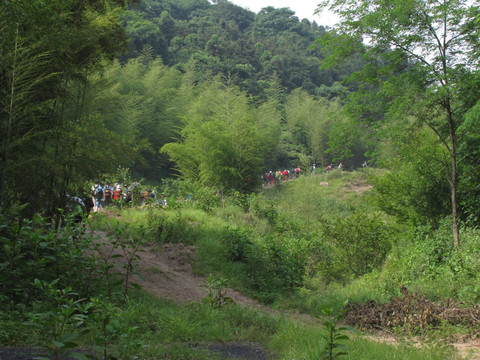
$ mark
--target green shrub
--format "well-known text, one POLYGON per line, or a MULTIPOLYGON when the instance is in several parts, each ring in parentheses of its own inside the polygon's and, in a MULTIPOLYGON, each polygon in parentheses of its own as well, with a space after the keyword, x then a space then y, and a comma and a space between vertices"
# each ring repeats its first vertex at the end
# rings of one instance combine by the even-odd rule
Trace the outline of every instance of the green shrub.
POLYGON ((346 307, 349 301, 345 301, 342 310, 336 314, 334 314, 333 308, 329 307, 322 308, 320 312, 323 318, 323 324, 326 329, 326 333, 322 335, 322 336, 326 343, 321 358, 329 360, 333 360, 348 355, 348 347, 342 342, 351 339, 344 333, 347 331, 355 332, 354 328, 347 326, 340 326, 339 322, 344 318, 347 311, 346 307))
POLYGON ((381 216, 377 214, 356 213, 344 218, 339 218, 331 220, 324 219, 321 224, 323 229, 322 233, 322 237, 332 245, 332 254, 328 264, 322 264, 322 266, 329 265, 334 267, 333 272, 331 269, 327 271, 334 277, 326 280, 345 281, 351 278, 361 276, 381 267, 392 245, 392 231, 381 216))
POLYGON ((203 187, 198 186, 195 190, 192 195, 192 200, 194 204, 195 208, 202 210, 206 212, 211 212, 216 207, 220 206, 221 202, 221 196, 217 194, 217 192, 211 188, 203 187))
POLYGON ((249 199, 249 203, 250 209, 258 218, 262 219, 266 219, 271 226, 275 225, 277 221, 278 217, 278 213, 276 204, 273 200, 269 199, 265 196, 252 194, 249 199))
POLYGON ((28 309, 24 306, 18 305, 14 308, 9 304, 2 301, 1 306, 2 310, 0 312, 0 344, 4 346, 21 346, 31 341, 31 334, 29 326, 25 323, 28 317, 28 309))
MULTIPOLYGON (((253 193, 250 195, 236 191, 232 192, 234 193, 227 194, 229 195, 223 200, 229 204, 239 207, 243 212, 247 212, 249 210, 250 206, 250 202, 251 196, 256 196, 253 193)), ((223 198, 223 193, 222 196, 223 198)))
POLYGON ((246 262, 248 255, 249 247, 253 244, 251 240, 252 234, 252 230, 248 228, 239 228, 227 227, 224 231, 222 242, 226 249, 230 261, 234 261, 246 262))
POLYGON ((36 215, 32 221, 25 220, 20 224, 4 217, 0 218, 0 271, 0 288, 14 303, 23 302, 29 302, 41 295, 36 287, 32 285, 35 278, 49 282, 57 278, 61 286, 65 287, 70 286, 77 292, 83 296, 88 296, 95 278, 96 268, 95 260, 86 254, 92 242, 92 238, 81 230, 80 225, 75 224, 71 218, 67 218, 64 225, 56 230, 45 219, 36 215))

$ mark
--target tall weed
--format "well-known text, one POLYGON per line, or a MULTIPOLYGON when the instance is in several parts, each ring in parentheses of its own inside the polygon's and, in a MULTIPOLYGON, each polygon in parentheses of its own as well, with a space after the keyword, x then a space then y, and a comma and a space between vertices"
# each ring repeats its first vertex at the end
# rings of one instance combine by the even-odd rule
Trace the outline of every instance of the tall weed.
POLYGON ((46 219, 36 215, 31 221, 24 220, 21 225, 5 217, 0 217, 0 245, 2 250, 0 254, 0 288, 14 303, 29 302, 41 296, 37 287, 32 286, 35 278, 48 282, 58 279, 62 287, 70 286, 83 296, 87 296, 91 288, 96 269, 95 262, 85 254, 90 247, 92 239, 88 234, 79 231, 78 225, 72 219, 67 218, 64 226, 57 229, 53 228, 46 219))
POLYGON ((154 241, 161 243, 175 243, 194 244, 197 236, 196 232, 191 223, 186 217, 182 211, 178 210, 169 211, 154 209, 150 209, 148 213, 148 226, 152 231, 152 237, 154 241))

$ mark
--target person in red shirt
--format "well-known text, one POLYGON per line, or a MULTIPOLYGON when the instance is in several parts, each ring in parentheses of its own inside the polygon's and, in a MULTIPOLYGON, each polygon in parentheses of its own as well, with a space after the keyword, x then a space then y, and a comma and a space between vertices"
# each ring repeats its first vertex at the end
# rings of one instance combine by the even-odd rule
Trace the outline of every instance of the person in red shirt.
POLYGON ((113 198, 114 201, 118 201, 121 200, 122 196, 122 190, 120 185, 118 184, 117 184, 114 191, 113 198))

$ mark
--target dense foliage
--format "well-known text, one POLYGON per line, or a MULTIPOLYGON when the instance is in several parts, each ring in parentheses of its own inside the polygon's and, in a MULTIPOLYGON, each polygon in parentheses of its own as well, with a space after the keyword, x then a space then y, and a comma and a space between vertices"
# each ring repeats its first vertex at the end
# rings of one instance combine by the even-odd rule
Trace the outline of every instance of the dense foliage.
POLYGON ((0 199, 3 209, 17 202, 31 204, 25 210, 31 214, 41 208, 52 214, 56 208, 64 206, 67 194, 77 193, 84 183, 110 169, 112 155, 123 151, 126 164, 135 157, 135 144, 128 148, 130 140, 126 135, 107 131, 102 118, 84 113, 84 97, 89 75, 97 71, 101 61, 115 58, 126 48, 128 39, 119 21, 118 10, 124 5, 124 1, 20 1, 4 1, 0 6, 0 94, 1 156, 0 199))
POLYGON ((476 81, 476 71, 478 67, 478 53, 477 49, 480 43, 477 11, 479 6, 463 0, 445 2, 439 1, 426 2, 422 1, 396 2, 393 7, 381 0, 360 2, 348 0, 326 0, 321 3, 322 8, 328 6, 339 15, 341 20, 338 31, 343 37, 336 34, 326 36, 322 41, 331 51, 329 62, 338 62, 347 53, 352 50, 352 43, 348 41, 344 42, 345 38, 369 37, 369 44, 365 46, 365 53, 372 59, 375 66, 363 72, 363 78, 377 86, 365 90, 379 92, 385 95, 383 101, 385 121, 390 122, 402 122, 404 130, 412 125, 404 123, 406 115, 416 126, 420 123, 436 135, 439 148, 444 153, 442 161, 446 169, 446 178, 450 184, 451 200, 451 210, 454 244, 459 246, 458 203, 458 145, 462 140, 458 134, 458 130, 470 110, 479 99, 463 98, 463 87, 470 88, 470 83, 476 81))
MULTIPOLYGON (((80 335, 80 327, 97 340, 105 351, 116 341, 115 356, 127 358, 142 346, 134 341, 138 329, 114 316, 116 307, 128 306, 131 281, 143 243, 183 242, 197 246, 196 271, 204 275, 211 273, 228 278, 234 286, 266 303, 294 307, 316 314, 320 305, 338 305, 349 297, 358 302, 374 299, 384 301, 398 294, 401 286, 428 294, 432 298, 450 297, 463 301, 479 302, 478 259, 480 206, 479 163, 480 129, 478 57, 480 29, 478 1, 396 1, 324 0, 321 5, 337 12, 342 22, 332 30, 298 17, 288 8, 265 7, 257 14, 226 1, 160 0, 129 1, 117 0, 8 0, 0 3, 0 316, 7 330, 0 333, 3 344, 16 336, 28 343, 21 333, 32 334, 55 356, 68 355, 71 340, 63 330, 80 335), (75 194, 87 199, 94 181, 129 184, 138 184, 135 202, 124 199, 111 209, 118 221, 101 214, 84 218, 91 228, 104 231, 105 238, 95 238, 76 224, 71 201, 75 194), (121 267, 98 248, 106 244, 123 252, 121 267), (19 318, 30 329, 11 330, 19 318), (158 194, 158 199, 140 196, 140 190, 158 194), (18 306, 26 312, 22 314, 7 315, 18 306), (137 209, 145 198, 148 208, 137 209), (264 178, 272 170, 275 180, 264 178), (104 335, 92 330, 96 323, 104 335)), ((189 341, 198 337, 185 326, 171 337, 189 341)), ((222 307, 224 291, 220 300, 211 292, 211 310, 222 307)), ((273 322, 260 330, 275 333, 281 326, 273 322)), ((227 282, 210 277, 210 290, 227 282)))

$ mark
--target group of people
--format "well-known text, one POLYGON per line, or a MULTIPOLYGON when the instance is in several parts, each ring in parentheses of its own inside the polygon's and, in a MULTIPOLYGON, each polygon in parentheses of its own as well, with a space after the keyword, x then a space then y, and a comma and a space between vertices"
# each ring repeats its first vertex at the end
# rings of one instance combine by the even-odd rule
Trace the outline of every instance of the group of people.
MULTIPOLYGON (((97 182, 92 187, 91 192, 93 203, 93 212, 101 211, 105 208, 114 204, 118 206, 122 203, 127 203, 132 202, 135 204, 141 205, 150 202, 154 202, 158 199, 155 190, 141 187, 139 183, 133 182, 129 187, 126 183, 123 187, 120 183, 116 183, 112 186, 107 183, 104 184, 97 182)), ((162 199, 162 204, 165 202, 162 199)))
MULTIPOLYGON (((325 169, 326 173, 333 170, 334 169, 334 165, 332 164, 328 165, 327 165, 325 169)), ((344 169, 344 165, 343 162, 340 162, 338 166, 339 171, 344 169)), ((362 168, 364 169, 368 167, 367 161, 365 160, 362 164, 362 168)), ((314 176, 315 174, 315 164, 313 164, 312 173, 314 176)))
MULTIPOLYGON (((263 179, 266 185, 271 184, 278 184, 283 181, 294 179, 300 175, 300 168, 298 167, 289 171, 288 169, 283 170, 279 170, 275 172, 271 171, 268 172, 263 175, 263 179)), ((333 162, 325 167, 325 172, 328 173, 334 169, 333 162)), ((342 170, 344 169, 344 164, 342 161, 338 163, 337 169, 342 170)), ((316 164, 312 164, 312 175, 315 175, 316 168, 316 164)), ((368 167, 366 159, 362 165, 363 170, 368 167)))
MULTIPOLYGON (((327 165, 325 169, 326 173, 328 173, 328 172, 333 170, 334 168, 333 164, 329 164, 331 165, 327 165)), ((340 162, 338 166, 339 171, 344 169, 344 165, 343 162, 340 162)))
POLYGON ((275 185, 273 184, 278 184, 283 181, 289 180, 290 179, 294 179, 300 175, 300 169, 301 168, 297 167, 291 170, 286 169, 282 170, 277 170, 276 172, 270 171, 266 173, 263 175, 263 179, 266 185, 270 184, 275 185))

